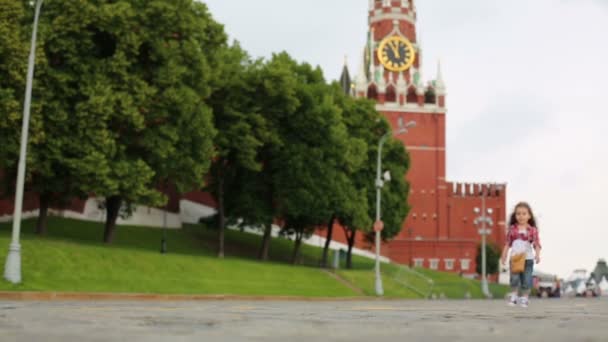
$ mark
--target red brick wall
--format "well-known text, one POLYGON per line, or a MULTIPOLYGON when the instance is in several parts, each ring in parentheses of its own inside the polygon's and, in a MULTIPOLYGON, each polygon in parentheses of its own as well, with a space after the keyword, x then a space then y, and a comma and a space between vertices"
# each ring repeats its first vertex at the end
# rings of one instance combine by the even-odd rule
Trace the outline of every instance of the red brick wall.
MULTIPOLYGON (((361 232, 357 232, 355 239, 355 247, 359 249, 371 251, 376 250, 373 248, 374 244, 373 243, 365 239, 365 235, 361 232)), ((339 242, 348 245, 346 237, 343 226, 338 222, 336 222, 333 228, 332 241, 339 242)), ((318 229, 315 233, 317 235, 324 238, 327 236, 327 226, 323 226, 318 229)), ((381 255, 388 255, 388 250, 381 246, 381 255)), ((384 246, 388 249, 388 244, 384 246)))
POLYGON ((190 200, 190 201, 208 206, 213 208, 217 208, 217 203, 213 197, 209 192, 198 191, 195 191, 184 194, 183 193, 182 199, 190 200))
MULTIPOLYGON (((487 191, 488 187, 485 185, 474 184, 474 190, 478 193, 471 195, 462 196, 459 192, 455 193, 449 192, 448 203, 450 211, 450 235, 454 236, 479 239, 479 235, 473 223, 474 218, 478 215, 473 212, 475 207, 481 208, 482 204, 482 196, 479 192, 481 187, 481 191, 486 191, 485 199, 486 207, 493 209, 493 213, 490 215, 494 223, 491 234, 488 239, 500 246, 504 244, 506 235, 506 228, 505 224, 506 214, 506 189, 499 190, 497 195, 496 191, 487 191)), ((456 189, 465 187, 470 191, 470 184, 457 184, 456 189)), ((453 185, 449 182, 448 187, 451 191, 453 185)))
POLYGON ((438 266, 437 270, 442 271, 470 273, 475 273, 475 265, 474 261, 476 254, 477 242, 464 240, 438 241, 429 241, 402 240, 390 242, 390 258, 399 263, 414 266, 414 258, 419 258, 424 259, 423 267, 430 268, 430 259, 438 259, 438 266), (468 259, 470 262, 467 269, 462 269, 461 259, 468 259), (449 270, 446 266, 446 259, 453 259, 453 268, 449 270))
MULTIPOLYGON (((5 188, 2 188, 0 194, 0 216, 9 215, 13 215, 14 211, 14 194, 8 195, 4 193, 5 188)), ((34 210, 38 208, 38 199, 35 194, 26 192, 24 195, 23 205, 22 207, 23 211, 30 211, 34 210)), ((16 181, 9 179, 5 179, 5 174, 3 170, 0 170, 0 184, 8 184, 9 188, 15 188, 14 182, 16 181)))
MULTIPOLYGON (((10 196, 4 196, 0 197, 0 216, 9 215, 13 215, 14 211, 14 195, 10 196)), ((22 208, 22 212, 32 211, 33 210, 38 209, 39 205, 38 204, 38 199, 36 195, 32 193, 25 193, 24 196, 23 204, 22 208)))

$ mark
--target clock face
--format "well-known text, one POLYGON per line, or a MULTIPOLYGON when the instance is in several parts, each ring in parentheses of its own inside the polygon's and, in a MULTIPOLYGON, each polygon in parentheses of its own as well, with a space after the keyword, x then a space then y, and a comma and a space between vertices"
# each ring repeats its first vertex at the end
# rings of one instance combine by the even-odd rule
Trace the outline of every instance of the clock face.
POLYGON ((380 61, 384 66, 387 69, 391 71, 404 71, 411 67, 414 62, 415 56, 415 52, 412 44, 405 38, 398 36, 392 36, 384 39, 380 44, 377 51, 378 57, 380 61))

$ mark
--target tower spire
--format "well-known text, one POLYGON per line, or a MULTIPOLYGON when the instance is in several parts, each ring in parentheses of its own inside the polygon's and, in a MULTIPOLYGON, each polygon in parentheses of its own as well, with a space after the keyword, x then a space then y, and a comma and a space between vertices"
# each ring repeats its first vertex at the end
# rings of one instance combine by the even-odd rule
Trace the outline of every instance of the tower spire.
POLYGON ((347 61, 347 57, 345 54, 344 61, 344 65, 340 79, 340 84, 345 94, 347 95, 351 94, 351 86, 352 88, 350 74, 348 68, 347 61))

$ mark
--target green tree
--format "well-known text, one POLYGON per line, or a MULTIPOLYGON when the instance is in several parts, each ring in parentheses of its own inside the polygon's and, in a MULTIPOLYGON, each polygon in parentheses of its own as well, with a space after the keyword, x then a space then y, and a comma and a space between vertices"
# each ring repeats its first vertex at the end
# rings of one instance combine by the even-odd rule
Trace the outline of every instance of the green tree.
MULTIPOLYGON (((383 171, 389 171, 391 175, 391 180, 384 183, 382 190, 382 208, 381 215, 384 226, 381 236, 383 240, 390 240, 401 232, 403 223, 410 210, 408 202, 409 188, 409 184, 405 178, 410 165, 410 161, 409 156, 403 143, 397 139, 393 139, 388 141, 383 149, 384 153, 382 164, 383 171)), ((372 209, 375 216, 375 204, 372 209)), ((373 201, 377 200, 374 194, 373 201)))
MULTIPOLYGON (((409 165, 409 159, 402 142, 390 138, 383 147, 382 160, 382 172, 389 171, 392 178, 390 182, 385 182, 381 191, 381 219, 385 225, 380 238, 384 241, 389 240, 398 234, 410 208, 407 201, 409 190, 409 185, 405 178, 409 165)), ((357 175, 358 182, 364 187, 367 198, 368 216, 371 222, 375 221, 377 196, 375 185, 376 176, 377 142, 376 146, 370 147, 368 158, 373 161, 357 175)), ((345 227, 345 232, 348 241, 347 264, 348 269, 352 267, 352 249, 354 245, 356 232, 360 231, 371 244, 375 241, 375 233, 370 225, 362 227, 345 227)))
MULTIPOLYGON (((365 171, 373 161, 369 159, 368 153, 370 146, 368 141, 372 140, 379 125, 387 125, 381 118, 380 114, 375 110, 373 102, 365 99, 356 99, 345 95, 339 85, 333 84, 334 98, 338 106, 342 111, 342 116, 351 140, 351 146, 358 146, 359 162, 349 168, 345 167, 341 169, 342 175, 345 179, 340 188, 334 195, 333 202, 333 214, 327 227, 326 240, 320 265, 324 268, 327 264, 329 245, 333 237, 334 222, 338 221, 345 230, 346 237, 349 242, 349 250, 352 251, 357 230, 370 230, 372 221, 368 214, 369 206, 366 194, 374 189, 370 187, 369 180, 365 178, 365 171)), ((351 253, 348 252, 347 265, 352 265, 351 253)))
MULTIPOLYGON (((118 214, 123 204, 162 205, 166 199, 157 189, 170 179, 180 192, 201 187, 213 153, 212 140, 215 134, 211 111, 204 101, 210 95, 219 60, 218 52, 226 40, 221 25, 213 21, 204 4, 189 0, 133 2, 124 0, 90 3, 73 0, 60 1, 48 0, 45 4, 45 14, 41 23, 48 66, 40 81, 45 89, 43 101, 45 119, 50 123, 45 131, 47 142, 54 141, 54 145, 41 144, 38 154, 47 157, 75 183, 79 192, 105 197, 107 214, 104 241, 111 242, 118 214)), ((56 174, 40 168, 40 179, 62 181, 56 174)))
POLYGON ((342 110, 333 93, 334 89, 327 84, 320 69, 312 67, 305 63, 299 64, 293 61, 292 67, 298 78, 297 96, 300 104, 292 117, 284 123, 283 130, 284 144, 277 154, 282 166, 277 172, 276 177, 278 186, 276 202, 279 207, 280 216, 287 224, 286 228, 296 234, 293 258, 293 262, 297 262, 302 239, 312 233, 317 227, 322 226, 333 216, 337 206, 348 207, 342 203, 352 204, 350 197, 357 197, 357 192, 349 178, 351 171, 358 169, 365 160, 366 154, 364 141, 349 134, 343 116, 342 110))
MULTIPOLYGON (((501 251, 497 245, 493 243, 486 243, 486 273, 489 275, 495 274, 499 272, 499 265, 500 255, 501 251)), ((481 244, 477 245, 476 266, 476 272, 481 275, 482 272, 482 251, 481 244)))
POLYGON ((263 236, 258 255, 260 260, 267 260, 269 251, 272 226, 279 214, 276 198, 278 189, 277 180, 277 174, 283 166, 279 153, 284 144, 285 132, 284 128, 286 123, 295 113, 300 104, 299 100, 296 95, 298 80, 292 66, 291 58, 285 53, 275 55, 263 64, 257 72, 253 73, 251 82, 255 105, 262 116, 266 129, 262 140, 262 145, 257 151, 256 159, 261 166, 259 171, 249 168, 242 167, 233 169, 233 173, 226 180, 226 188, 231 190, 229 194, 225 199, 227 217, 238 219, 239 224, 248 226, 257 227, 263 230, 263 236))
MULTIPOLYGON (((108 242, 122 201, 160 205, 161 197, 152 188, 172 178, 182 190, 199 185, 210 158, 212 132, 209 109, 200 101, 210 92, 208 82, 217 75, 219 57, 214 53, 225 39, 220 26, 211 20, 204 6, 188 2, 151 2, 139 5, 126 1, 104 1, 99 8, 92 4, 82 6, 78 1, 49 1, 45 5, 40 27, 40 42, 42 54, 38 59, 31 124, 28 187, 40 194, 39 230, 43 232, 47 208, 51 202, 62 203, 75 196, 85 196, 91 193, 107 196, 108 219, 105 238, 108 242), (173 13, 189 13, 179 20, 173 13)), ((3 21, 3 47, 12 47, 2 51, 9 53, 2 66, 12 74, 2 78, 11 87, 2 86, 3 114, 7 118, 0 129, 7 129, 2 151, 3 164, 9 174, 16 161, 20 125, 19 98, 23 88, 28 37, 22 33, 30 20, 23 20, 23 7, 27 2, 4 2, 2 13, 8 19, 3 21), (21 40, 22 49, 9 45, 21 40)))
MULTIPOLYGON (((6 192, 14 193, 14 182, 18 160, 21 134, 23 102, 23 97, 34 10, 32 1, 11 1, 1 0, 0 5, 0 139, 0 167, 5 174, 3 187, 6 192)), ((46 145, 48 140, 45 118, 42 114, 42 104, 40 100, 45 92, 43 85, 38 80, 39 75, 44 72, 47 65, 43 49, 37 48, 36 55, 35 73, 33 88, 33 97, 30 120, 26 174, 26 186, 28 190, 38 191, 39 185, 49 181, 46 192, 41 193, 39 198, 40 210, 37 226, 37 233, 44 233, 46 229, 46 216, 48 205, 53 197, 51 193, 61 194, 71 187, 60 174, 58 177, 63 180, 63 184, 56 186, 58 182, 41 179, 40 175, 48 174, 54 172, 54 166, 44 154, 40 154, 37 146, 46 145)))
MULTIPOLYGON (((344 110, 344 118, 350 135, 363 141, 365 145, 366 157, 360 167, 349 172, 348 177, 356 191, 348 196, 336 206, 336 216, 344 229, 348 244, 346 268, 352 268, 352 252, 358 231, 364 234, 369 241, 373 241, 375 235, 372 229, 372 223, 375 219, 376 213, 376 190, 375 186, 377 153, 379 140, 390 128, 388 122, 375 108, 374 102, 366 99, 354 99, 342 96, 339 104, 344 110)), ((410 164, 408 155, 402 143, 395 139, 389 139, 383 147, 382 164, 382 172, 388 170, 391 174, 392 180, 384 184, 382 191, 382 220, 384 224, 384 229, 381 234, 383 240, 388 240, 395 236, 401 231, 403 222, 409 211, 407 200, 409 192, 409 185, 405 179, 410 164)), ((339 94, 340 90, 336 85, 335 90, 339 94)))
POLYGON ((17 161, 19 148, 20 126, 22 119, 22 94, 25 88, 26 63, 28 54, 27 46, 24 42, 24 31, 25 9, 22 2, 11 0, 0 0, 0 171, 0 179, 3 183, 2 187, 4 191, 9 192, 11 180, 11 172, 5 168, 15 166, 17 161))
POLYGON ((220 66, 221 77, 216 81, 216 88, 209 98, 208 102, 213 109, 214 119, 214 124, 220 133, 215 140, 217 155, 211 167, 209 188, 214 196, 218 204, 218 220, 219 242, 218 255, 221 259, 224 255, 224 232, 226 224, 226 212, 225 197, 242 190, 233 180, 239 169, 255 172, 261 171, 261 164, 258 159, 258 153, 264 141, 268 140, 268 132, 266 126, 266 121, 260 112, 261 106, 256 102, 259 98, 256 92, 264 81, 260 76, 262 65, 260 61, 252 62, 244 50, 236 42, 231 46, 221 51, 220 57, 223 62, 220 66))
POLYGON ((6 167, 12 164, 16 164, 16 158, 19 152, 19 139, 22 116, 23 94, 25 87, 25 81, 28 52, 27 44, 25 42, 25 31, 24 27, 25 15, 25 9, 22 2, 11 0, 0 0, 0 167, 6 167))

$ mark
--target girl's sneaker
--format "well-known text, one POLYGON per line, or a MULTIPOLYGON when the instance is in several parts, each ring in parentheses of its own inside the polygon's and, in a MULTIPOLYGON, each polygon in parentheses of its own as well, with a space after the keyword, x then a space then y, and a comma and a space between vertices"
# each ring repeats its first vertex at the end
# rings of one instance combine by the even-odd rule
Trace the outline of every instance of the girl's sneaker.
POLYGON ((508 300, 508 305, 511 306, 516 306, 518 302, 518 298, 516 294, 510 294, 508 300))
POLYGON ((528 307, 529 303, 529 299, 526 297, 522 297, 519 299, 519 303, 521 307, 526 308, 528 307))

